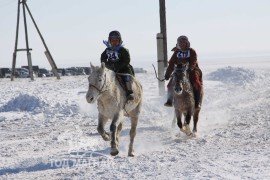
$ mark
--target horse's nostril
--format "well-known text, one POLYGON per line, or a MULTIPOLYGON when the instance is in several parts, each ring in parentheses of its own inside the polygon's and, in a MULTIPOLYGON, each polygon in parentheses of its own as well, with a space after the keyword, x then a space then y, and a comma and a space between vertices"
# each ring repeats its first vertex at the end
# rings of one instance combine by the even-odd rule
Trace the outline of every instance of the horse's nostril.
POLYGON ((91 99, 90 97, 90 101, 93 101, 94 98, 92 97, 91 99))

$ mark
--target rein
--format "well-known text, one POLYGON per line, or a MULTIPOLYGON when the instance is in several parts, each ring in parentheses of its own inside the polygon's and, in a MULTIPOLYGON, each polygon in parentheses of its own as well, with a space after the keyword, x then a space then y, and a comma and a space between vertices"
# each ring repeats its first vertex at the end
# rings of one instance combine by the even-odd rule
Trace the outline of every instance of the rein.
POLYGON ((166 80, 164 79, 160 79, 158 78, 156 70, 154 65, 152 63, 153 69, 154 67, 155 74, 157 79, 162 82, 166 80))
POLYGON ((106 73, 105 75, 105 79, 103 84, 101 88, 102 89, 100 89, 94 85, 89 83, 89 88, 92 87, 94 87, 99 93, 99 95, 105 92, 106 91, 108 90, 103 90, 104 87, 106 83, 106 73))

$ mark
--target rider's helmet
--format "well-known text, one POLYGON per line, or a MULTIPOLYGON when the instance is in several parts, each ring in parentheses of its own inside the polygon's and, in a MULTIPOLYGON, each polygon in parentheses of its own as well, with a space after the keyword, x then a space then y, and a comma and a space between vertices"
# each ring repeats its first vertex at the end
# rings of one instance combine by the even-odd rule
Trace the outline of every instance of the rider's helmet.
POLYGON ((112 30, 109 34, 108 40, 110 43, 111 39, 111 38, 115 38, 119 39, 120 45, 122 42, 121 35, 119 31, 115 30, 113 32, 112 30))
POLYGON ((183 35, 182 35, 178 37, 177 41, 177 45, 176 45, 179 50, 180 48, 180 41, 185 41, 186 43, 186 48, 190 48, 190 43, 187 36, 183 35))

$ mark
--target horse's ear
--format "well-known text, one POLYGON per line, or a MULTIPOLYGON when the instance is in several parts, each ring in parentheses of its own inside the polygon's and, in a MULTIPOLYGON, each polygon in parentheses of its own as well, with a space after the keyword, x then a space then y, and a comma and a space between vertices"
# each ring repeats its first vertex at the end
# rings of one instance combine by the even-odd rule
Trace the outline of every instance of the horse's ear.
POLYGON ((92 73, 95 67, 90 61, 90 75, 92 73))
POLYGON ((104 69, 105 69, 105 63, 103 61, 101 64, 101 68, 104 69))
POLYGON ((94 68, 95 67, 90 61, 90 68, 94 68))

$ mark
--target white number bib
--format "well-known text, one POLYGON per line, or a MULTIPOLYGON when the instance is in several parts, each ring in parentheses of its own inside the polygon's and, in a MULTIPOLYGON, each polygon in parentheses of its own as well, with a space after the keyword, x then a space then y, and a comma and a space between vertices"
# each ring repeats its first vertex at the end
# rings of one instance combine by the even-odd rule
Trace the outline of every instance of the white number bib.
POLYGON ((185 58, 189 58, 190 56, 190 50, 184 51, 180 51, 182 50, 178 51, 177 56, 178 59, 185 58))
POLYGON ((111 50, 107 50, 106 53, 108 57, 108 60, 115 61, 119 60, 118 52, 116 51, 111 50))

